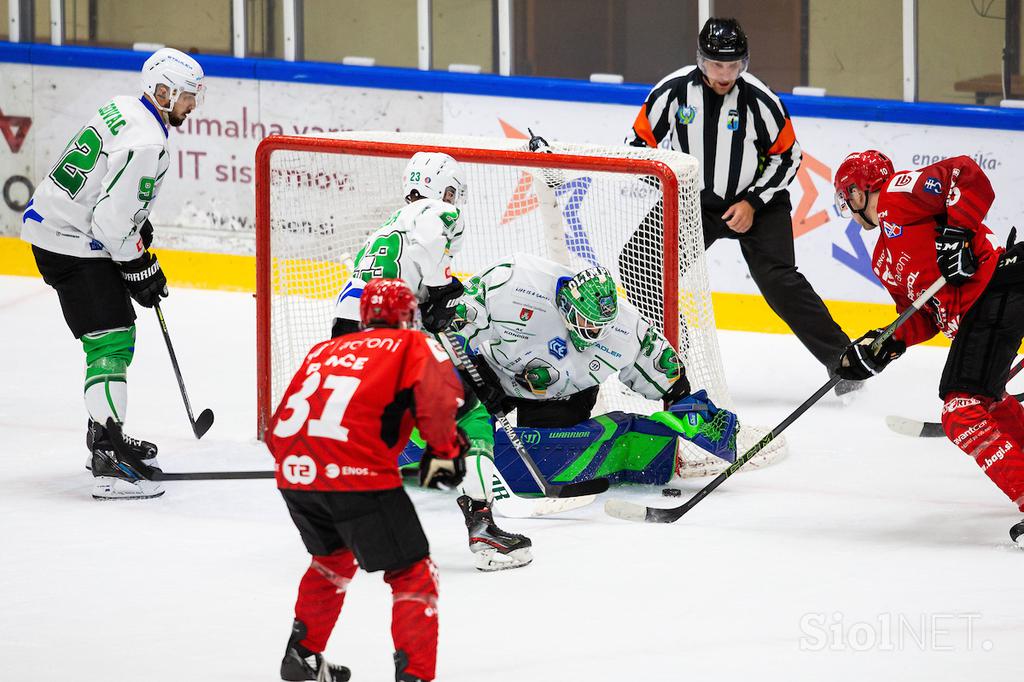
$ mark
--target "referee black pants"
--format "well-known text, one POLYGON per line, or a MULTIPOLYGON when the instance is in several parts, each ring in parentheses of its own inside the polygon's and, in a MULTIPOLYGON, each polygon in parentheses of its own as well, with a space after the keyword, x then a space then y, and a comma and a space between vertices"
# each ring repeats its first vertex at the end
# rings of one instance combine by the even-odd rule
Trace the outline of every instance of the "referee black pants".
MULTIPOLYGON (((702 207, 702 216, 705 250, 719 239, 737 239, 753 280, 771 308, 826 369, 832 369, 850 340, 832 318, 826 306, 796 267, 790 202, 782 200, 756 211, 751 229, 743 234, 734 233, 721 218, 724 209, 702 207)), ((646 315, 660 319, 661 291, 652 291, 649 282, 660 280, 660 273, 653 272, 653 267, 663 259, 651 252, 654 243, 661 244, 661 233, 651 226, 661 222, 647 219, 634 233, 624 247, 619 259, 619 269, 623 285, 631 301, 646 315)), ((685 263, 680 261, 681 272, 685 270, 685 263)), ((660 205, 651 213, 660 212, 660 205)))

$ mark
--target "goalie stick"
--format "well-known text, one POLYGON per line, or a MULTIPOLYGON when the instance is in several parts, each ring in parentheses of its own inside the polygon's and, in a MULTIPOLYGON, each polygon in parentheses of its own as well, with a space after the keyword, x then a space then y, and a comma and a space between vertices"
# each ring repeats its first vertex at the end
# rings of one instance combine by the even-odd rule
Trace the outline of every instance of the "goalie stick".
MULTIPOLYGON (((896 415, 890 415, 885 418, 888 428, 897 433, 908 436, 929 438, 934 437, 945 437, 945 432, 941 423, 917 420, 896 415)), ((1018 374, 1024 367, 1024 356, 1011 367, 1007 379, 1007 383, 1018 374)), ((1024 393, 1010 394, 1017 402, 1024 402, 1024 393)))
POLYGON ((165 319, 158 302, 154 306, 176 378, 179 386, 189 420, 196 438, 201 439, 214 423, 214 413, 208 408, 203 410, 197 419, 193 417, 192 409, 187 395, 179 365, 172 344, 165 319))
MULTIPOLYGON (((837 375, 833 375, 828 381, 806 400, 769 433, 732 464, 686 502, 676 507, 667 508, 649 507, 622 500, 608 500, 605 504, 605 511, 608 515, 625 520, 655 523, 673 523, 689 511, 784 431, 790 425, 836 385, 842 379, 837 375)), ((922 308, 945 284, 945 279, 941 276, 891 323, 883 331, 871 344, 871 353, 877 352, 881 347, 905 321, 922 308)))
MULTIPOLYGON (((608 478, 599 478, 575 483, 559 484, 551 484, 543 476, 539 468, 520 440, 515 430, 509 422, 504 412, 497 410, 492 414, 506 434, 510 442, 545 496, 551 498, 564 498, 594 495, 605 492, 609 486, 608 478)), ((441 334, 457 364, 467 372, 475 386, 483 388, 484 382, 475 366, 466 354, 452 332, 446 330, 441 334)))

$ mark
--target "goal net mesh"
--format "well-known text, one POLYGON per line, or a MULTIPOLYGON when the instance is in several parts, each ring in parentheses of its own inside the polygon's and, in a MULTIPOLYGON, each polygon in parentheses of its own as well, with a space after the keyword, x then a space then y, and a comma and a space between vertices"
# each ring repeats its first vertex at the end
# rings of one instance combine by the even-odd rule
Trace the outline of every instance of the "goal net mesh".
MULTIPOLYGON (((621 298, 630 301, 644 317, 660 326, 677 348, 693 389, 705 388, 716 405, 731 407, 717 340, 701 227, 698 165, 694 157, 669 150, 551 143, 551 155, 528 151, 526 140, 453 136, 421 133, 351 132, 309 137, 308 144, 266 141, 270 148, 258 165, 268 164, 265 182, 259 183, 257 204, 269 209, 269 220, 258 221, 257 257, 264 264, 258 280, 258 297, 268 318, 260 332, 260 423, 262 428, 308 349, 330 335, 335 299, 351 272, 354 258, 368 237, 403 203, 402 174, 409 157, 419 149, 445 151, 461 162, 468 190, 463 212, 464 228, 463 248, 454 258, 454 274, 464 281, 498 259, 517 252, 556 261, 577 269, 602 264, 614 274, 621 298), (677 207, 666 217, 665 206, 677 207)), ((614 379, 602 386, 595 414, 619 410, 647 415, 662 408, 659 402, 645 400, 614 379)), ((703 476, 723 470, 724 463, 682 440, 676 472, 683 476, 703 476)), ((765 434, 766 430, 743 424, 738 444, 741 454, 765 434)), ((785 451, 781 438, 751 461, 752 466, 764 465, 785 451)))

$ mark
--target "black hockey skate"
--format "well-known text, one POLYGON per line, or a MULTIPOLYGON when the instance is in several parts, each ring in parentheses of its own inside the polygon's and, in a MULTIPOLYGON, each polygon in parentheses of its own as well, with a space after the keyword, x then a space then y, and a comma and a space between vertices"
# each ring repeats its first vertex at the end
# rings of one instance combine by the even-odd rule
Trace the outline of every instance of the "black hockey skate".
POLYGON ((506 532, 495 524, 490 507, 484 501, 477 501, 466 495, 458 497, 457 502, 464 515, 469 535, 469 545, 477 569, 483 571, 494 571, 522 567, 532 562, 531 540, 525 536, 506 532))
POLYGON ((401 650, 397 650, 393 655, 396 670, 395 679, 396 682, 427 682, 421 678, 405 672, 409 662, 407 654, 401 650))
POLYGON ((306 681, 331 682, 348 682, 351 677, 351 670, 344 666, 331 664, 325 660, 321 654, 311 652, 299 643, 306 637, 307 631, 305 624, 295 618, 284 657, 282 660, 280 672, 281 679, 291 682, 306 681))
MULTIPOLYGON (((109 418, 107 426, 94 430, 90 428, 91 437, 86 439, 91 442, 91 470, 94 477, 93 498, 100 500, 141 499, 155 498, 164 494, 161 484, 150 479, 160 470, 139 459, 139 454, 147 454, 136 439, 126 442, 119 425, 109 418)), ((151 456, 149 461, 156 461, 151 456)))
POLYGON ((1024 521, 1020 521, 1012 527, 1009 532, 1012 541, 1024 550, 1024 521))
MULTIPOLYGON (((132 450, 137 458, 154 469, 160 469, 156 458, 158 450, 156 444, 129 436, 122 431, 122 439, 132 450)), ((87 426, 86 445, 90 453, 86 461, 86 470, 92 470, 92 455, 94 444, 98 442, 102 444, 109 443, 110 438, 104 426, 90 418, 87 426)))

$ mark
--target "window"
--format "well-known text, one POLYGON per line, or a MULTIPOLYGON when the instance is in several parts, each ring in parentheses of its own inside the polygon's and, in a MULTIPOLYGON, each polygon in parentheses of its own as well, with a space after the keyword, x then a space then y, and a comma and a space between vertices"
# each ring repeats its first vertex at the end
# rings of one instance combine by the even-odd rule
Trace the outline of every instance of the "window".
POLYGON ((246 16, 246 48, 247 56, 276 58, 280 59, 284 57, 283 23, 283 2, 288 0, 246 0, 245 8, 246 16))
POLYGON ((1008 68, 1011 78, 1009 98, 1020 99, 1024 97, 1020 82, 1020 45, 1021 19, 1020 0, 931 0, 918 4, 917 26, 918 30, 918 99, 922 101, 947 102, 963 104, 998 104, 1003 97, 1003 82, 1002 77, 1004 44, 1008 51, 1008 68))
POLYGON ((341 62, 346 56, 372 57, 380 65, 416 68, 418 64, 417 0, 302 0, 303 58, 314 61, 341 62))
POLYGON ((630 82, 653 83, 672 71, 695 62, 697 27, 697 0, 555 0, 517 0, 513 6, 514 74, 588 79, 591 73, 618 73, 630 82))
POLYGON ((478 65, 483 73, 495 72, 497 61, 496 52, 498 44, 495 3, 478 0, 432 0, 432 69, 447 70, 450 64, 478 65))
MULTIPOLYGON (((132 48, 135 43, 150 43, 164 45, 195 53, 232 54, 232 16, 230 0, 178 0, 173 3, 124 2, 120 0, 64 0, 64 20, 65 42, 69 44, 88 44, 106 47, 132 48)), ((37 14, 41 4, 47 6, 47 23, 49 19, 48 3, 36 2, 37 14)))

